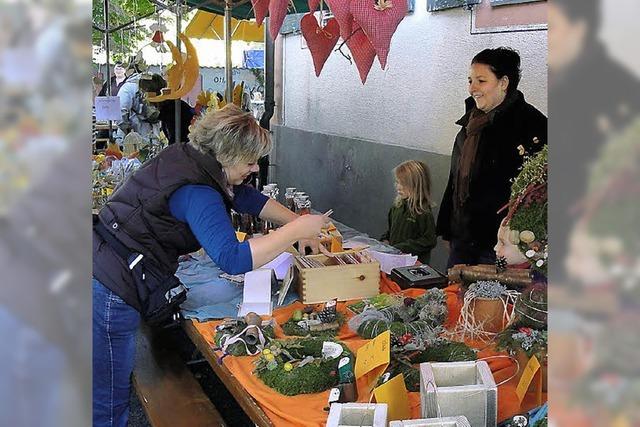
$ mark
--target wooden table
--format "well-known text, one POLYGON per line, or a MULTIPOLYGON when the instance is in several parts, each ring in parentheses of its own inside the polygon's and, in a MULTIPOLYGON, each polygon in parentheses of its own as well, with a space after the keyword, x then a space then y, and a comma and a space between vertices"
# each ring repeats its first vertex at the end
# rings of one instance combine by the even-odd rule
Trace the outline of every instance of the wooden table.
POLYGON ((229 370, 226 366, 217 363, 218 357, 209 344, 195 327, 192 320, 184 320, 183 327, 189 337, 194 344, 204 356, 215 373, 221 380, 250 419, 259 427, 268 426, 273 426, 273 424, 260 407, 229 370))

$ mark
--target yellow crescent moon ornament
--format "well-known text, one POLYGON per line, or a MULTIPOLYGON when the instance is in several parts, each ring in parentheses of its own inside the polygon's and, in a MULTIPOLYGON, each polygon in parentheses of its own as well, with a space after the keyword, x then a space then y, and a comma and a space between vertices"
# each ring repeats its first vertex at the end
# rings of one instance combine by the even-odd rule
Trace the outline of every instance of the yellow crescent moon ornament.
POLYGON ((167 40, 166 42, 172 54, 172 58, 174 62, 167 70, 166 74, 167 80, 167 88, 164 89, 160 95, 148 98, 148 102, 158 102, 169 99, 169 95, 177 91, 182 83, 183 77, 183 59, 180 50, 171 42, 167 40))
POLYGON ((157 102, 165 100, 178 99, 189 93, 195 84, 200 74, 199 65, 196 49, 188 38, 182 32, 177 36, 184 42, 186 49, 186 59, 183 60, 182 55, 179 49, 169 41, 166 42, 171 50, 173 59, 176 63, 167 70, 167 78, 168 90, 163 95, 148 98, 149 102, 157 102))
POLYGON ((237 84, 234 89, 233 92, 233 102, 236 106, 241 107, 242 100, 242 96, 244 91, 244 82, 240 82, 242 83, 237 84))
POLYGON ((176 93, 170 95, 171 99, 178 99, 189 93, 194 86, 200 74, 199 63, 196 50, 190 39, 180 32, 179 37, 185 45, 187 53, 187 57, 183 63, 183 70, 184 78, 182 84, 176 93))

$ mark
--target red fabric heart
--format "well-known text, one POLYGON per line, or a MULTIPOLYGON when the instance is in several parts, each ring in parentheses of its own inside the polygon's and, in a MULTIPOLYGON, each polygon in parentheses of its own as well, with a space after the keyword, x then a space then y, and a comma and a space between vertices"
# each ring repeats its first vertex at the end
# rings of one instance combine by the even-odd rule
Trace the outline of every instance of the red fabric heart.
POLYGON ((353 16, 350 9, 350 0, 325 0, 337 21, 340 27, 340 35, 345 41, 352 32, 353 16))
POLYGON ((308 3, 309 11, 312 12, 316 11, 318 9, 320 2, 320 0, 308 0, 308 3))
POLYGON ((355 21, 352 26, 353 30, 353 34, 347 39, 346 43, 351 53, 351 55, 358 69, 361 80, 363 84, 365 83, 369 72, 372 66, 376 53, 374 49, 366 35, 355 21))
POLYGON ((392 37, 398 26, 407 13, 407 0, 391 0, 392 7, 379 11, 373 7, 377 4, 370 0, 351 0, 351 12, 355 20, 362 28, 366 34, 375 50, 383 70, 386 66, 386 63, 392 37))
POLYGON ((309 13, 302 18, 300 26, 302 34, 306 41, 312 56, 316 75, 319 76, 324 65, 336 44, 340 35, 340 28, 336 19, 332 18, 328 20, 326 26, 323 28, 320 27, 313 13, 309 13))
POLYGON ((289 0, 270 0, 268 5, 270 18, 269 23, 269 30, 272 40, 275 40, 278 35, 283 22, 286 15, 289 2, 289 0))
POLYGON ((269 8, 269 0, 251 0, 257 25, 261 26, 269 8))

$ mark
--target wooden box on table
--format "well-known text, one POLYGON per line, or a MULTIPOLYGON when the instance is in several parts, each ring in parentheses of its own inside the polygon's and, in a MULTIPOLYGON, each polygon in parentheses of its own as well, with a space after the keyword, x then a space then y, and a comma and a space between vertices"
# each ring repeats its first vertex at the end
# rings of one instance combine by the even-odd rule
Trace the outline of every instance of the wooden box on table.
MULTIPOLYGON (((335 298, 340 301, 372 297, 379 293, 380 265, 377 261, 355 264, 337 265, 334 259, 321 254, 304 257, 316 260, 325 265, 324 267, 316 267, 310 268, 303 265, 299 257, 295 257, 295 282, 302 302, 306 304, 322 303, 335 298)), ((349 252, 342 252, 338 254, 351 253, 349 252)))

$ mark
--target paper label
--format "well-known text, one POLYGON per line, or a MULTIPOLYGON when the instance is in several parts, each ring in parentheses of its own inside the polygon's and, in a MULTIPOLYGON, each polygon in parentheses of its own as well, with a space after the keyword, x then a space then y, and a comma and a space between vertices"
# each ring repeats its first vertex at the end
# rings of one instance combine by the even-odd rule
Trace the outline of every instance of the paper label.
POLYGON ((338 358, 342 354, 343 350, 342 346, 334 342, 323 342, 322 353, 323 358, 328 359, 333 359, 338 358))
POLYGON ((99 96, 95 98, 95 112, 97 121, 116 120, 122 120, 122 115, 120 103, 120 98, 117 96, 99 96))
POLYGON ((533 379, 537 372, 539 372, 541 366, 538 360, 534 354, 529 360, 529 361, 525 367, 521 378, 516 388, 516 393, 521 404, 527 391, 533 379))
POLYGON ((358 350, 356 359, 355 374, 358 391, 358 396, 369 396, 378 379, 385 371, 390 361, 390 331, 385 331, 358 350))
POLYGON ((408 397, 408 393, 406 388, 403 374, 400 374, 374 389, 374 393, 377 403, 387 403, 388 407, 388 421, 408 419, 411 418, 409 402, 408 397))

